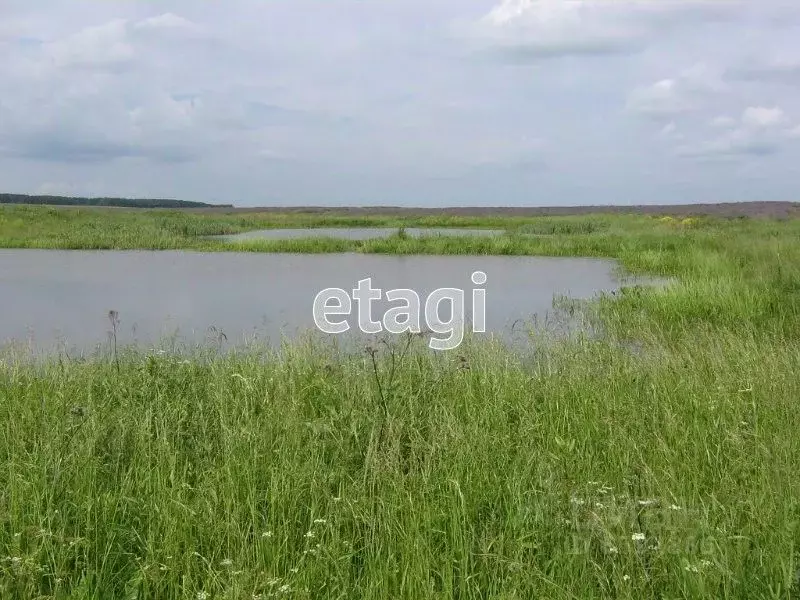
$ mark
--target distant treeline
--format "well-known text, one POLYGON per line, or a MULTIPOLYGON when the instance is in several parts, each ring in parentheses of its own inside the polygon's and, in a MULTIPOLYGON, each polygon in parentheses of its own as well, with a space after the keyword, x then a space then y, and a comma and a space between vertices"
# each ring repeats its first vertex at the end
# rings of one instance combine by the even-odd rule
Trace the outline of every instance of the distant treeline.
POLYGON ((14 194, 0 194, 0 204, 23 204, 77 206, 97 206, 139 208, 194 208, 217 207, 232 208, 234 205, 218 205, 198 202, 169 199, 145 199, 111 198, 106 197, 100 198, 53 196, 14 194))

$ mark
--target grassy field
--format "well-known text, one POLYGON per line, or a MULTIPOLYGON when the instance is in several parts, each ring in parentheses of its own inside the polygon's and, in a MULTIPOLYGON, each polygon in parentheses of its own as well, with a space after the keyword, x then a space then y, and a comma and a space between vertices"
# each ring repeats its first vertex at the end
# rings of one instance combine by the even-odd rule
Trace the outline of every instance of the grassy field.
POLYGON ((797 598, 800 587, 800 221, 653 218, 648 216, 408 220, 339 217, 186 215, 182 213, 15 208, 0 210, 0 247, 243 249, 195 236, 291 225, 453 225, 500 227, 538 237, 391 239, 365 242, 318 240, 247 244, 246 250, 533 254, 617 257, 629 271, 674 277, 668 288, 631 288, 594 306, 605 335, 557 341, 537 340, 525 354, 470 341, 454 353, 435 354, 394 339, 359 355, 338 353, 300 341, 275 353, 257 349, 222 357, 203 351, 188 357, 123 350, 117 363, 110 356, 33 364, 4 355, 0 372, 0 598, 96 599, 416 598, 503 599, 554 598, 797 598))

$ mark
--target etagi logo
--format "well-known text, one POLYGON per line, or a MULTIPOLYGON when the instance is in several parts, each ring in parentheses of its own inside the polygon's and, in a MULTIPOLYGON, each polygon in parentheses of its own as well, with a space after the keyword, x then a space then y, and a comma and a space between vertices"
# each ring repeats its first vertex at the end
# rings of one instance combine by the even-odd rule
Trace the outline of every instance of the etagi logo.
MULTIPOLYGON (((386 300, 401 305, 391 307, 384 313, 382 321, 374 321, 372 317, 372 302, 383 298, 382 289, 372 287, 372 278, 366 278, 358 281, 358 287, 352 290, 352 299, 357 303, 359 327, 364 334, 376 334, 386 331, 392 334, 421 333, 420 319, 421 303, 419 294, 411 289, 389 289, 385 295, 386 300)), ((431 337, 429 347, 435 350, 453 350, 463 342, 465 323, 464 290, 456 288, 437 288, 426 299, 424 312, 427 329, 433 333, 448 336, 443 338, 431 337), (445 321, 440 318, 440 306, 444 301, 450 304, 450 319, 445 321)), ((352 314, 351 296, 342 288, 326 288, 317 294, 313 306, 313 317, 318 330, 328 334, 343 334, 351 328, 347 320, 331 321, 329 317, 352 314)), ((486 289, 473 289, 472 294, 472 332, 484 334, 486 323, 486 289)), ((471 277, 472 283, 480 287, 487 282, 487 274, 477 270, 471 277)))

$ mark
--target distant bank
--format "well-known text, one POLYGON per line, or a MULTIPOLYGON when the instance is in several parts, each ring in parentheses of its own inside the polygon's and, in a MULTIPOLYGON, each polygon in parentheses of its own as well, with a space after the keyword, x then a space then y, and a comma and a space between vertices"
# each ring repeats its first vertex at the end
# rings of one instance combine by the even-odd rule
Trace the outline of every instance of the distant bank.
POLYGON ((101 198, 75 197, 44 195, 0 194, 0 204, 18 204, 64 206, 91 206, 137 208, 211 208, 232 209, 234 205, 214 205, 206 203, 169 199, 138 199, 105 197, 101 198))
POLYGON ((758 217, 781 218, 800 217, 800 202, 774 201, 673 204, 554 206, 521 206, 517 207, 499 206, 408 207, 392 206, 269 206, 235 207, 231 204, 216 204, 170 199, 97 198, 14 194, 0 194, 0 204, 14 204, 99 207, 188 209, 192 212, 236 214, 258 213, 365 216, 392 216, 403 217, 450 216, 472 217, 501 216, 531 217, 542 216, 563 216, 597 214, 638 214, 680 216, 758 217))

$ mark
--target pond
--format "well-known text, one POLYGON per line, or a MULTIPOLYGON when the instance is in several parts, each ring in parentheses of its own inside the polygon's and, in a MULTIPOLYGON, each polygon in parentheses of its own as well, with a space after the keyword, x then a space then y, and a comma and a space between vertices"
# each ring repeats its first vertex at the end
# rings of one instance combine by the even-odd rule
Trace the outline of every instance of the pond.
MULTIPOLYGON (((507 336, 522 321, 543 320, 552 314, 554 297, 591 298, 599 292, 615 291, 620 285, 615 261, 592 259, 480 256, 402 256, 349 253, 328 254, 209 253, 174 251, 69 251, 0 249, 0 344, 50 351, 58 347, 87 352, 109 344, 109 310, 118 312, 117 338, 120 344, 138 343, 152 348, 171 336, 191 344, 202 344, 214 337, 228 346, 254 339, 274 344, 284 336, 293 337, 316 329, 312 310, 316 296, 324 288, 341 288, 350 294, 364 278, 372 278, 371 288, 415 290, 423 303, 435 289, 447 287, 464 289, 466 320, 474 322, 473 290, 485 290, 485 335, 507 336), (486 274, 486 283, 477 286, 470 277, 478 270, 486 274)), ((394 303, 383 297, 373 303, 373 320, 377 322, 394 303)), ((361 321, 354 301, 351 315, 342 317, 357 331, 361 321)), ((438 310, 444 321, 452 305, 441 303, 438 310)))
MULTIPOLYGON (((351 240, 365 240, 389 237, 398 233, 399 228, 350 228, 303 228, 258 230, 237 234, 217 236, 209 236, 215 239, 231 242, 265 239, 273 240, 302 239, 316 237, 328 237, 351 240)), ((405 228, 405 233, 409 236, 415 237, 448 235, 453 236, 496 236, 505 234, 505 230, 487 229, 441 228, 405 228)))

